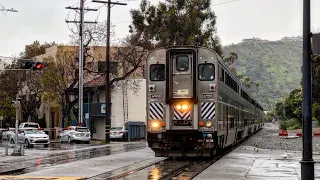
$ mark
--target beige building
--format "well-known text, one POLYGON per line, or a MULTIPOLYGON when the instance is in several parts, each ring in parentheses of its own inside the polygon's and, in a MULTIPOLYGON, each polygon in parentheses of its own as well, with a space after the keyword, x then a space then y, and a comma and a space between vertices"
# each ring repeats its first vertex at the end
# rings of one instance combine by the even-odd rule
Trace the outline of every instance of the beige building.
MULTIPOLYGON (((78 46, 52 46, 54 47, 47 48, 44 54, 34 57, 35 60, 41 61, 45 61, 46 58, 52 58, 55 63, 63 63, 68 64, 68 61, 72 61, 75 62, 71 65, 78 67, 78 63, 76 62, 76 58, 78 58, 78 46)), ((60 105, 55 102, 44 102, 42 99, 42 103, 38 110, 38 118, 40 119, 45 118, 46 123, 46 128, 58 127, 62 127, 62 115, 60 105)), ((97 66, 105 65, 105 61, 106 47, 104 46, 92 46, 88 52, 91 55, 86 59, 86 63, 85 67, 90 71, 97 72, 101 69, 97 66)), ((92 82, 93 80, 101 78, 101 74, 93 73, 88 73, 84 69, 84 83, 92 82)), ((115 47, 110 48, 111 59, 110 57, 111 62, 118 62, 117 76, 123 74, 121 63, 121 61, 114 60, 113 57, 115 51, 115 47)), ((130 78, 143 78, 143 73, 140 69, 130 76, 130 78)), ((78 89, 75 89, 75 95, 71 97, 71 100, 76 97, 78 93, 78 89)), ((73 87, 77 88, 78 84, 73 87)), ((78 116, 76 113, 75 115, 77 118, 78 116)))

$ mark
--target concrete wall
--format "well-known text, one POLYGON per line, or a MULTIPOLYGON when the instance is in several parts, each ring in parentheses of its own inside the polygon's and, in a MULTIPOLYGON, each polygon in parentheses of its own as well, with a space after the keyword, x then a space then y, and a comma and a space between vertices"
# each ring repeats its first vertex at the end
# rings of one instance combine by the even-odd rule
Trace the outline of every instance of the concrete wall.
POLYGON ((95 130, 96 131, 92 132, 92 139, 96 139, 100 140, 105 139, 105 128, 104 130, 105 125, 105 121, 104 117, 94 117, 93 119, 92 117, 93 128, 94 126, 95 130))

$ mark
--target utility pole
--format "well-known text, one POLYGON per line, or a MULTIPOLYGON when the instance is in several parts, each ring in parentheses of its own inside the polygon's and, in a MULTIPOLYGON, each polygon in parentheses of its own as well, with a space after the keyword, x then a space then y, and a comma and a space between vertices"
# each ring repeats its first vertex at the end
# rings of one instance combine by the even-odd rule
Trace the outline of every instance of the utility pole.
POLYGON ((106 139, 106 143, 110 143, 110 137, 111 117, 111 89, 109 85, 110 81, 110 18, 111 4, 116 5, 127 5, 126 3, 112 2, 111 3, 111 0, 106 1, 94 0, 92 2, 107 4, 108 5, 107 8, 108 12, 107 13, 107 35, 106 58, 106 79, 105 77, 106 83, 106 90, 105 94, 106 98, 105 100, 106 108, 105 118, 106 120, 105 129, 106 139))
POLYGON ((302 116, 303 124, 303 156, 301 162, 300 160, 301 166, 301 180, 310 180, 314 179, 314 161, 312 155, 312 97, 311 73, 311 43, 310 20, 310 0, 303 0, 303 76, 302 80, 303 84, 303 100, 302 104, 303 108, 302 116))
MULTIPOLYGON (((79 78, 78 85, 79 83, 78 90, 79 88, 78 102, 79 106, 78 115, 78 119, 80 124, 82 125, 83 123, 83 57, 84 59, 83 41, 84 23, 97 23, 95 22, 84 22, 84 10, 93 11, 97 11, 97 9, 90 9, 84 8, 84 1, 86 0, 80 0, 80 8, 68 7, 65 8, 67 9, 80 10, 80 18, 79 37, 79 78)), ((78 21, 67 21, 66 19, 66 22, 78 23, 78 21)), ((64 121, 62 124, 62 127, 64 127, 64 121)))

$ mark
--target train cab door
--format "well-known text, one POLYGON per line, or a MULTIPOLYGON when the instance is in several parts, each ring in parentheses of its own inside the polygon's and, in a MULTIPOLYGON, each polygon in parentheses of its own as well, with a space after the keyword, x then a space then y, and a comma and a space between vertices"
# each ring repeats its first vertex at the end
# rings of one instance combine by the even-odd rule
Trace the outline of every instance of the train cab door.
POLYGON ((192 98, 193 90, 192 86, 193 82, 192 69, 192 63, 193 59, 192 54, 176 54, 171 56, 172 60, 173 73, 172 74, 172 88, 173 86, 172 97, 175 98, 192 98))
POLYGON ((172 119, 170 129, 192 129, 194 125, 193 122, 194 117, 193 112, 194 106, 194 102, 196 95, 196 88, 195 83, 196 83, 194 75, 196 71, 195 67, 195 63, 196 53, 194 49, 187 49, 169 49, 167 52, 167 61, 168 67, 167 72, 167 79, 170 79, 167 82, 167 97, 167 104, 170 104, 171 109, 170 112, 170 119, 172 119))

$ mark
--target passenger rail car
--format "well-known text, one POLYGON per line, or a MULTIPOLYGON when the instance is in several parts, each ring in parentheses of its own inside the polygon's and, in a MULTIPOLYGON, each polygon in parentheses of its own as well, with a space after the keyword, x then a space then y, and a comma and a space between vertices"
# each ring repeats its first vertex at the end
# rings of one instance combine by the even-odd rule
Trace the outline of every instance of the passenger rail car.
POLYGON ((212 157, 218 151, 244 138, 251 133, 256 131, 262 127, 264 122, 264 114, 263 109, 259 103, 249 94, 246 88, 242 85, 237 76, 232 73, 227 66, 215 51, 207 48, 190 46, 173 46, 166 48, 161 48, 154 50, 148 54, 146 70, 147 84, 147 138, 149 147, 154 151, 156 156, 179 157, 185 156, 190 157, 201 156, 212 157))

